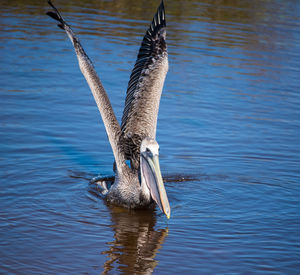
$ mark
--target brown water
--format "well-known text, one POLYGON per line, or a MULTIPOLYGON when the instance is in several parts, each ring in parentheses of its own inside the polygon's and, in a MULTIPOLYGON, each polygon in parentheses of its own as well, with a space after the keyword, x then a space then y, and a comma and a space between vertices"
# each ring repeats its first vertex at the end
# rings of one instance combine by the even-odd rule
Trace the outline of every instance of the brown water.
MULTIPOLYGON (((162 97, 159 116, 157 139, 161 147, 160 162, 172 211, 171 219, 167 221, 159 210, 131 211, 105 204, 90 181, 96 175, 112 176, 113 157, 98 111, 87 85, 79 70, 72 47, 66 36, 45 13, 49 10, 46 1, 13 1, 0 2, 0 178, 0 274, 171 274, 235 274, 242 273, 297 274, 300 267, 300 152, 299 148, 300 132, 300 54, 299 1, 166 1, 167 33, 170 67, 162 97)), ((56 5, 79 36, 83 45, 99 73, 119 119, 121 118, 128 80, 143 35, 160 1, 55 1, 56 5)))

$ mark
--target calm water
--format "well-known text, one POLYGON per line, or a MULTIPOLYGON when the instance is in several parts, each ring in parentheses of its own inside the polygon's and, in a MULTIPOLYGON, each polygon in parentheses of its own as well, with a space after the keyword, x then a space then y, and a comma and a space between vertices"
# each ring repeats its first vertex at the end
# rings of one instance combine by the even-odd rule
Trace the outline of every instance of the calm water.
MULTIPOLYGON (((300 79, 300 1, 166 1, 170 68, 161 100, 157 139, 161 147, 160 159, 162 172, 167 178, 166 187, 172 209, 172 215, 169 221, 158 211, 131 211, 106 205, 88 182, 97 175, 112 175, 113 156, 94 100, 80 71, 71 45, 64 32, 57 28, 54 21, 43 14, 49 10, 45 1, 12 1, 0 2, 0 177, 0 274, 145 274, 214 274, 243 273, 296 274, 300 268, 300 79)), ((121 118, 128 80, 143 35, 160 1, 63 1, 55 0, 56 4, 77 33, 101 77, 110 97, 117 116, 121 118)))

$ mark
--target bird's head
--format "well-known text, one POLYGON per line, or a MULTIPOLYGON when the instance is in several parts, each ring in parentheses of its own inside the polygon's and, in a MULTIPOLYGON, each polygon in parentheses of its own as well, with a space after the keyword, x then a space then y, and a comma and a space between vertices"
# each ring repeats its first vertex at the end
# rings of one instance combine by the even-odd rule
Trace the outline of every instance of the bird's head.
POLYGON ((153 139, 149 138, 144 138, 141 144, 140 153, 140 161, 141 181, 141 185, 144 191, 150 193, 152 198, 158 205, 162 212, 164 212, 169 219, 171 211, 163 181, 161 174, 159 162, 159 146, 157 142, 153 139))

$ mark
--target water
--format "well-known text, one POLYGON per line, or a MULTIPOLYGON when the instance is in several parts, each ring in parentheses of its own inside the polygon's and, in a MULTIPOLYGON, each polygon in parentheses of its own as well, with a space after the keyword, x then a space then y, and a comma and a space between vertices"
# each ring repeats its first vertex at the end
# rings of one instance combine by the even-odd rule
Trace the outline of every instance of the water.
MULTIPOLYGON (((167 177, 166 187, 172 211, 169 222, 159 211, 132 211, 104 204, 88 181, 96 175, 112 175, 113 156, 96 105, 85 81, 79 70, 73 50, 65 34, 44 13, 49 10, 45 1, 16 1, 1 2, 0 37, 0 172, 1 178, 0 201, 0 274, 150 274, 184 274, 217 274, 232 273, 296 274, 300 267, 300 148, 300 96, 300 43, 299 21, 300 7, 297 1, 166 1, 166 8, 168 29, 167 37, 170 67, 162 97, 160 108, 157 139, 161 147, 160 162, 163 175, 167 177)), ((56 4, 77 33, 100 75, 118 118, 121 118, 127 84, 143 34, 151 20, 159 1, 57 1, 56 4)))

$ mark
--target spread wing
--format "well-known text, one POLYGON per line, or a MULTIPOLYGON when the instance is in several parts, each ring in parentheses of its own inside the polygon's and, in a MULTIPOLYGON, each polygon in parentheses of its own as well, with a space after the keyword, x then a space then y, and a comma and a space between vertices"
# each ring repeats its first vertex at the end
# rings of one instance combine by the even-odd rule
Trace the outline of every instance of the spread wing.
POLYGON ((52 11, 47 12, 47 14, 54 19, 59 22, 58 26, 66 32, 70 39, 74 47, 78 60, 80 69, 86 80, 91 90, 99 110, 106 129, 107 134, 113 151, 117 166, 119 168, 123 165, 124 161, 124 154, 119 148, 119 143, 121 132, 120 126, 116 118, 110 102, 106 92, 103 87, 99 77, 96 72, 92 63, 86 54, 78 39, 73 31, 69 25, 65 21, 57 9, 50 0, 48 2, 51 7, 52 7, 52 11))
POLYGON ((123 148, 126 158, 131 160, 131 166, 138 168, 140 145, 143 138, 148 137, 155 139, 156 133, 157 118, 161 94, 164 82, 168 69, 168 59, 166 43, 166 25, 164 5, 162 1, 143 39, 134 68, 131 74, 128 85, 126 97, 121 126, 123 141, 122 139, 123 148))

